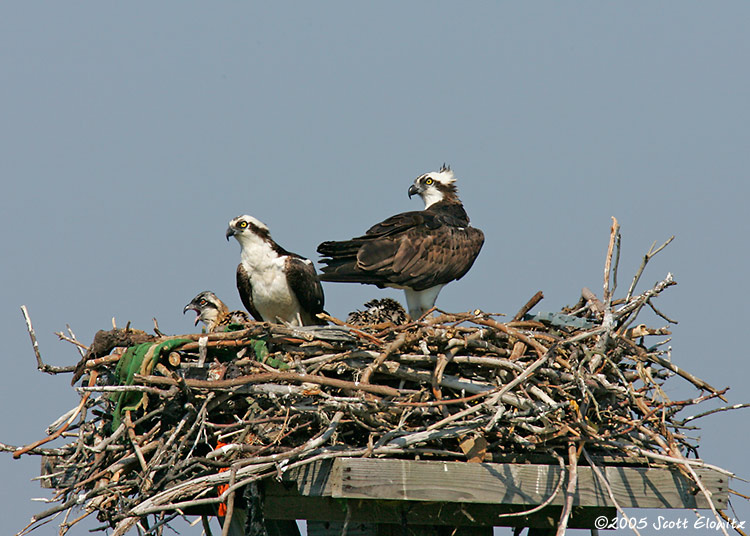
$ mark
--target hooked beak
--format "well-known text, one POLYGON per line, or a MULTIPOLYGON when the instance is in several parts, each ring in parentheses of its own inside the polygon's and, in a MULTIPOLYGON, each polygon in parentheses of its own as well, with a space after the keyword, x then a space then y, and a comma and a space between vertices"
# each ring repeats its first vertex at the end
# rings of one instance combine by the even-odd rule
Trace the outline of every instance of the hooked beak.
POLYGON ((197 325, 200 319, 200 311, 198 307, 193 303, 191 302, 185 306, 183 310, 183 314, 190 310, 194 311, 197 313, 195 318, 194 325, 197 325))
POLYGON ((420 190, 416 184, 413 184, 409 187, 408 192, 408 196, 410 199, 413 195, 421 193, 420 192, 420 190))
POLYGON ((234 236, 235 235, 235 231, 233 228, 229 227, 228 227, 225 235, 227 240, 228 241, 230 237, 234 236))

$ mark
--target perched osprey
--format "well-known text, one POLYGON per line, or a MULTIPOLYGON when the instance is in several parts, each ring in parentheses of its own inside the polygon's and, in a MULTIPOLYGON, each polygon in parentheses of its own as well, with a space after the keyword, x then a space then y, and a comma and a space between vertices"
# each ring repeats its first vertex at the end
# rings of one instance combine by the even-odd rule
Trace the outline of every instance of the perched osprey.
POLYGON ((183 308, 183 314, 190 310, 196 311, 197 315, 195 321, 195 325, 202 321, 206 326, 207 332, 223 331, 223 328, 231 324, 244 324, 249 322, 249 316, 243 311, 229 311, 228 307, 213 292, 205 291, 200 293, 189 303, 183 308))
POLYGON ((352 282, 404 289, 410 316, 417 319, 433 306, 442 287, 449 282, 459 279, 471 268, 484 242, 483 232, 469 225, 469 219, 457 194, 454 175, 450 168, 444 165, 439 171, 418 176, 408 190, 409 197, 417 193, 425 203, 425 210, 401 213, 371 227, 363 236, 340 242, 324 242, 317 247, 326 266, 322 269, 321 281, 352 282))
POLYGON ((227 240, 233 235, 241 247, 241 261, 237 268, 237 285, 242 303, 256 320, 272 322, 282 321, 295 325, 322 325, 326 323, 315 315, 323 312, 324 298, 323 291, 312 261, 287 251, 276 243, 271 237, 267 226, 251 216, 243 215, 230 221, 226 234, 227 240))

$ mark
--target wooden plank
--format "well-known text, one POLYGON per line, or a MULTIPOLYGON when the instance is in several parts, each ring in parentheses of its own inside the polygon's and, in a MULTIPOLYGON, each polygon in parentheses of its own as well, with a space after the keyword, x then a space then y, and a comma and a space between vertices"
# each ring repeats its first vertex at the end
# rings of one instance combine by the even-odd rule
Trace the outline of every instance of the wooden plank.
MULTIPOLYGON (((409 525, 405 527, 394 524, 377 524, 349 523, 346 532, 347 536, 464 536, 492 536, 492 527, 440 527, 428 525, 409 525)), ((340 536, 343 532, 344 523, 338 522, 331 522, 309 521, 307 525, 307 536, 340 536)))
MULTIPOLYGON (((307 536, 340 536, 342 533, 344 522, 319 521, 307 521, 307 536)), ((376 527, 374 524, 359 523, 349 523, 346 531, 347 536, 377 536, 376 527)))
MULTIPOLYGON (((381 459, 341 458, 334 461, 331 478, 326 484, 333 498, 349 498, 467 503, 485 503, 531 505, 540 504, 550 497, 561 476, 560 466, 424 461, 381 459)), ((618 504, 624 508, 708 508, 708 502, 689 480, 677 471, 662 468, 608 467, 605 472, 618 504)), ((579 482, 574 504, 579 506, 606 507, 614 506, 607 492, 589 467, 581 466, 578 470, 579 482)), ((714 504, 719 508, 725 508, 727 499, 727 480, 725 476, 707 469, 695 468, 706 487, 712 492, 714 504)), ((559 493, 550 504, 558 505, 563 504, 563 494, 559 493)))
POLYGON ((288 471, 283 474, 283 480, 295 483, 300 494, 307 496, 331 496, 332 492, 332 480, 341 480, 341 470, 340 466, 334 467, 333 460, 323 460, 318 462, 305 465, 288 471))
MULTIPOLYGON (((299 494, 294 486, 272 480, 263 481, 263 512, 265 519, 304 519, 325 522, 344 522, 348 512, 350 523, 385 524, 416 526, 422 525, 456 527, 520 526, 539 527, 554 527, 560 517, 561 506, 551 506, 531 515, 507 517, 498 517, 503 514, 528 510, 529 506, 467 503, 461 504, 415 501, 336 499, 329 496, 304 496, 299 494)), ((617 517, 615 508, 594 508, 574 507, 569 524, 570 528, 592 528, 597 516, 605 516, 611 520, 617 517)))

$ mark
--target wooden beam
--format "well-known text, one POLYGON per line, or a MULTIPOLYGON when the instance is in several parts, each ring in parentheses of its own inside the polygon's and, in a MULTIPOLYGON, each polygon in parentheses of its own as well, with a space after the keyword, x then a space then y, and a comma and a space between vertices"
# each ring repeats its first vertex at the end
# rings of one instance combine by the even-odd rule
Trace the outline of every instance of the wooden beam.
MULTIPOLYGON (((450 503, 479 503, 517 505, 538 505, 549 498, 562 474, 558 465, 474 463, 383 459, 340 458, 325 464, 313 464, 286 477, 298 483, 302 495, 360 499, 430 501, 450 503)), ((676 469, 619 466, 606 467, 604 471, 619 505, 624 508, 708 508, 708 503, 693 483, 676 469)), ((590 507, 614 507, 610 497, 589 467, 581 466, 579 470, 579 482, 574 505, 590 507)), ((728 495, 727 476, 705 468, 696 468, 696 472, 713 495, 714 503, 719 510, 726 507, 728 495)), ((550 504, 561 505, 563 498, 560 494, 550 504)))
MULTIPOLYGON (((362 524, 393 525, 422 526, 473 527, 479 529, 495 526, 509 526, 550 528, 555 526, 560 517, 561 506, 549 506, 534 514, 508 517, 498 517, 503 514, 528 510, 529 506, 511 505, 385 500, 339 499, 328 496, 301 496, 292 483, 280 483, 270 479, 263 482, 264 490, 263 516, 267 519, 299 519, 316 520, 324 523, 342 523, 349 515, 350 527, 353 523, 362 524)), ((569 524, 570 528, 592 528, 596 518, 603 515, 612 520, 618 516, 615 508, 594 508, 574 507, 569 524)))
MULTIPOLYGON (((347 536, 492 536, 492 527, 451 527, 445 526, 441 527, 425 525, 411 525, 405 526, 394 524, 380 524, 350 523, 347 527, 347 536)), ((343 523, 337 522, 308 521, 307 526, 307 536, 340 536, 343 532, 343 523)))

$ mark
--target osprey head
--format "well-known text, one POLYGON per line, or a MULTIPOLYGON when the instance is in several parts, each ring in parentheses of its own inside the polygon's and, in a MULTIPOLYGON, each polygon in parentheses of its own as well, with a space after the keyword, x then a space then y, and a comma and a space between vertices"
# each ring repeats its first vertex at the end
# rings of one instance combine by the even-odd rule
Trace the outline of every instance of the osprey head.
POLYGON ((195 322, 195 326, 200 321, 210 327, 216 323, 218 318, 228 312, 228 308, 213 292, 205 291, 200 293, 189 303, 183 308, 183 314, 190 310, 196 311, 197 315, 195 322))
POLYGON ((230 221, 226 233, 227 240, 233 236, 240 242, 255 235, 264 239, 270 238, 270 233, 268 227, 263 223, 251 216, 247 215, 243 215, 235 218, 230 221))
POLYGON ((416 178, 414 182, 409 188, 408 193, 410 198, 417 193, 423 200, 426 208, 440 201, 457 199, 457 190, 454 184, 456 179, 450 167, 444 164, 439 171, 426 173, 416 178))

